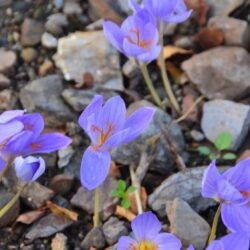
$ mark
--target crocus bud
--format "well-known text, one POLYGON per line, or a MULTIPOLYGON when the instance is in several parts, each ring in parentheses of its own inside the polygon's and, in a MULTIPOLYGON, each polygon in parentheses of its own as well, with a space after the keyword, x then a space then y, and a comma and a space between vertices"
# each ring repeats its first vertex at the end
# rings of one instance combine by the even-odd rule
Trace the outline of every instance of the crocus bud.
POLYGON ((20 157, 17 157, 14 162, 16 175, 18 178, 19 179, 24 182, 30 182, 34 181, 40 177, 45 171, 45 163, 42 157, 37 158, 32 156, 25 157, 24 159, 21 155, 20 157))

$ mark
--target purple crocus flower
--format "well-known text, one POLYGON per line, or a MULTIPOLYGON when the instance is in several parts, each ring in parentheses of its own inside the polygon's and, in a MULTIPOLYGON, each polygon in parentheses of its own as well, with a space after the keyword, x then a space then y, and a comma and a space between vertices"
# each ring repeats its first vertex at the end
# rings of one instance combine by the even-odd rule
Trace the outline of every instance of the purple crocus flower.
POLYGON ((44 127, 44 122, 43 118, 40 114, 36 113, 30 114, 24 114, 25 111, 21 110, 14 110, 10 111, 7 111, 0 115, 0 160, 0 169, 2 169, 6 163, 18 156, 25 156, 36 153, 49 153, 57 150, 64 147, 68 146, 71 142, 70 138, 59 133, 46 133, 42 134, 44 127))
POLYGON ((207 250, 249 250, 249 246, 250 234, 246 232, 235 232, 237 233, 232 233, 227 235, 223 237, 219 240, 216 240, 212 242, 211 243, 206 249, 207 250))
POLYGON ((145 62, 147 63, 157 58, 162 48, 158 45, 159 39, 159 35, 154 18, 147 9, 140 10, 132 16, 128 16, 122 24, 120 29, 114 22, 108 21, 104 21, 103 24, 104 33, 106 37, 113 46, 122 53, 129 57, 134 58, 140 62, 145 62))
MULTIPOLYGON (((143 2, 144 8, 150 12, 156 19, 157 21, 171 23, 180 23, 186 21, 190 16, 192 12, 192 10, 188 10, 183 0, 144 0, 143 2)), ((131 9, 135 12, 137 12, 143 9, 143 8, 132 0, 129 1, 129 2, 131 9)))
POLYGON ((36 158, 32 156, 27 156, 29 157, 24 158, 20 156, 15 159, 14 163, 16 175, 18 178, 19 179, 24 182, 32 182, 38 179, 45 171, 45 163, 43 159, 44 158, 38 157, 40 158, 36 158))
POLYGON ((150 122, 156 109, 149 107, 141 108, 133 113, 126 119, 126 108, 124 102, 120 96, 116 96, 109 99, 103 107, 103 97, 99 95, 96 95, 91 102, 82 113, 79 119, 79 124, 90 137, 92 145, 88 147, 83 156, 81 166, 81 182, 83 186, 90 190, 94 189, 104 181, 108 174, 111 159, 110 152, 111 149, 125 143, 132 141, 143 132, 150 122))
POLYGON ((221 175, 216 168, 215 161, 213 161, 205 172, 203 177, 202 184, 202 195, 205 197, 214 199, 222 204, 221 210, 221 214, 223 222, 232 232, 239 231, 246 231, 250 232, 250 207, 249 203, 250 199, 250 158, 249 158, 238 163, 235 167, 231 168, 226 171, 221 175))
POLYGON ((139 215, 132 221, 131 225, 134 237, 123 236, 118 240, 117 250, 139 250, 143 249, 156 250, 180 250, 182 245, 179 239, 172 234, 168 233, 160 233, 161 228, 161 224, 157 217, 151 212, 146 212, 140 215, 139 215))

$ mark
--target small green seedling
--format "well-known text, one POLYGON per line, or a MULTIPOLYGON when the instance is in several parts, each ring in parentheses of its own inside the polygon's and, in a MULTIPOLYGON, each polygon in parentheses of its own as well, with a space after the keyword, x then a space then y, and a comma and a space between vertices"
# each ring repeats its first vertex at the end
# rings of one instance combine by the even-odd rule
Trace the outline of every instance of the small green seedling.
POLYGON ((131 186, 127 187, 126 184, 126 182, 122 180, 119 180, 117 183, 116 189, 114 190, 112 190, 111 195, 113 197, 118 197, 120 200, 122 208, 123 206, 125 209, 129 209, 131 205, 130 199, 129 198, 129 194, 134 192, 136 189, 135 187, 131 186))
POLYGON ((211 160, 217 159, 219 158, 225 160, 232 160, 236 159, 236 155, 234 153, 230 152, 222 152, 226 150, 228 151, 229 150, 231 145, 232 145, 232 135, 228 132, 221 132, 217 137, 214 143, 214 149, 210 149, 209 147, 205 146, 199 146, 197 149, 200 155, 206 156, 211 160))

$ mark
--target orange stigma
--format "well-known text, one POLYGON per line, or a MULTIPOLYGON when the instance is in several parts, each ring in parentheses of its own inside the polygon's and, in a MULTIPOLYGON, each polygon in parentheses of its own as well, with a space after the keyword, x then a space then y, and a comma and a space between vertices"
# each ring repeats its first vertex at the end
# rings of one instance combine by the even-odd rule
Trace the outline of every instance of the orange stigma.
POLYGON ((104 129, 101 129, 97 126, 93 125, 91 126, 91 130, 94 132, 98 132, 99 134, 98 140, 98 144, 93 146, 94 149, 97 150, 102 147, 102 146, 112 134, 112 133, 114 129, 116 127, 110 124, 109 125, 108 123, 107 128, 104 132, 104 129))
POLYGON ((139 30, 137 29, 131 29, 130 31, 131 35, 126 37, 129 41, 131 43, 138 46, 139 47, 146 49, 149 49, 152 44, 152 41, 145 41, 142 39, 141 39, 139 30), (135 38, 134 36, 135 34, 135 38))

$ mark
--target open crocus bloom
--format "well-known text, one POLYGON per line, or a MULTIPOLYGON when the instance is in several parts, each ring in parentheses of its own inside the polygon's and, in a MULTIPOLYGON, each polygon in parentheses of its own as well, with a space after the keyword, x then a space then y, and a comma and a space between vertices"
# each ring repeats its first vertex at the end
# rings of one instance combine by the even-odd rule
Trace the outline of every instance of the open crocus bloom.
POLYGON ((160 52, 161 48, 158 44, 159 39, 159 35, 154 18, 152 16, 146 9, 142 9, 136 13, 136 14, 125 19, 120 28, 114 23, 110 21, 104 21, 103 24, 104 33, 106 37, 112 45, 122 53, 128 57, 136 58, 140 62, 149 62, 157 58, 160 52))
POLYGON ((131 225, 134 237, 133 238, 128 236, 123 236, 118 240, 117 250, 180 250, 182 245, 179 239, 173 235, 169 233, 160 233, 161 228, 161 224, 157 217, 151 212, 146 212, 140 215, 139 215, 133 220, 131 225))
POLYGON ((216 240, 212 242, 211 243, 206 249, 207 250, 249 250, 249 241, 250 233, 244 232, 235 232, 237 233, 232 233, 227 235, 223 237, 219 240, 216 240))
POLYGON ((45 171, 45 163, 43 159, 41 157, 37 158, 30 156, 26 158, 24 158, 20 156, 21 157, 17 157, 14 162, 15 167, 15 171, 18 178, 19 179, 24 182, 30 182, 34 181, 40 177, 45 171))
POLYGON ((150 107, 142 108, 139 109, 133 113, 126 119, 126 108, 124 102, 120 96, 116 96, 109 99, 103 107, 103 97, 98 95, 97 95, 82 113, 79 119, 79 124, 89 136, 91 140, 91 144, 84 153, 81 165, 81 182, 83 186, 90 190, 94 189, 104 181, 108 174, 111 159, 110 152, 111 149, 120 145, 131 141, 141 134, 148 125, 154 115, 155 109, 150 107))
POLYGON ((241 231, 250 231, 250 207, 249 203, 250 199, 250 158, 238 163, 235 167, 231 168, 226 171, 221 175, 216 168, 215 161, 213 161, 205 172, 203 177, 202 186, 202 195, 208 198, 212 198, 222 203, 221 213, 223 222, 232 232, 241 231))

